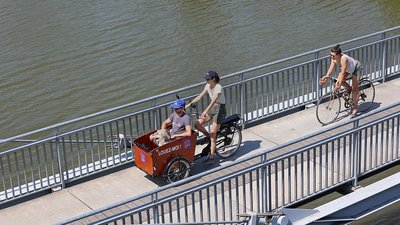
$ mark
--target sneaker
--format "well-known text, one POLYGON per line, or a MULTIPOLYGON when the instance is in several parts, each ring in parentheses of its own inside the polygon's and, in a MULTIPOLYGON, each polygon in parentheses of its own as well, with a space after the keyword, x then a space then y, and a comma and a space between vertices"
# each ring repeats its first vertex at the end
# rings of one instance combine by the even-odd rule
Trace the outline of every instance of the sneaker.
POLYGON ((214 162, 214 158, 211 158, 209 155, 204 162, 204 164, 209 165, 213 164, 214 162))

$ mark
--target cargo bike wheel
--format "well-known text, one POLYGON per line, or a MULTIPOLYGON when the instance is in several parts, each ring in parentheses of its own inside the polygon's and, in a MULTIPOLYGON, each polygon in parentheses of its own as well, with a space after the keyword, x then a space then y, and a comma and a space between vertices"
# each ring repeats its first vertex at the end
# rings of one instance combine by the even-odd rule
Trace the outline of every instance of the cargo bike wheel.
POLYGON ((166 168, 165 172, 164 177, 168 183, 172 183, 183 179, 188 177, 190 173, 190 168, 191 166, 189 162, 185 159, 180 157, 177 157, 172 159, 166 168))

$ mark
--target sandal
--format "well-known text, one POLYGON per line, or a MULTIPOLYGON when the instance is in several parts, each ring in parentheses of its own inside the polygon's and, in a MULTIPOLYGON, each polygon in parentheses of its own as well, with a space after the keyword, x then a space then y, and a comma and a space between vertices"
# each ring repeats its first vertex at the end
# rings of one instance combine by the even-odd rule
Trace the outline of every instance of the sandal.
POLYGON ((358 113, 358 109, 353 109, 352 111, 352 115, 351 113, 350 118, 354 118, 357 114, 358 113))

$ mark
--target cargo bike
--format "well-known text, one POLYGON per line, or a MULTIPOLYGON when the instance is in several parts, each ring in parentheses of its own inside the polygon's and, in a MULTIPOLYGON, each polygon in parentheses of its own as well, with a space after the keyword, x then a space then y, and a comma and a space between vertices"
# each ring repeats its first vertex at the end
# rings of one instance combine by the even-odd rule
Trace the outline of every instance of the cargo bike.
MULTIPOLYGON (((194 160, 208 154, 209 148, 209 144, 205 143, 207 145, 200 154, 195 155, 196 145, 201 143, 197 139, 197 133, 192 129, 191 136, 177 139, 160 146, 156 146, 150 139, 150 136, 157 131, 154 130, 137 138, 133 141, 133 150, 135 163, 137 167, 152 176, 163 176, 168 183, 176 182, 189 176, 191 168, 194 164, 194 160)), ((216 154, 223 159, 231 156, 236 153, 240 146, 242 141, 242 129, 241 122, 242 120, 239 113, 226 117, 217 133, 216 154)))

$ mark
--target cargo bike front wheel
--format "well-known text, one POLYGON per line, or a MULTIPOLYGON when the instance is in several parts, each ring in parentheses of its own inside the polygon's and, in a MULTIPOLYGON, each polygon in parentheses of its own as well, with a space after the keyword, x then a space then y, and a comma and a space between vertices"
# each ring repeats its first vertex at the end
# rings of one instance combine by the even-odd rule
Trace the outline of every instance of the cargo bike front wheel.
POLYGON ((190 173, 191 163, 190 165, 189 161, 181 157, 176 157, 170 161, 165 171, 164 177, 168 183, 172 183, 183 179, 188 177, 190 173))

